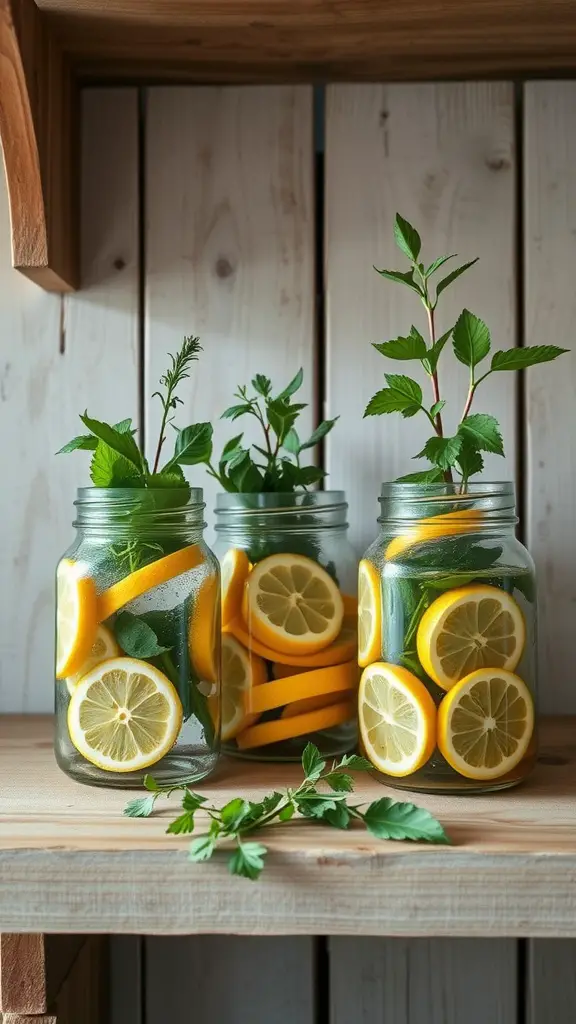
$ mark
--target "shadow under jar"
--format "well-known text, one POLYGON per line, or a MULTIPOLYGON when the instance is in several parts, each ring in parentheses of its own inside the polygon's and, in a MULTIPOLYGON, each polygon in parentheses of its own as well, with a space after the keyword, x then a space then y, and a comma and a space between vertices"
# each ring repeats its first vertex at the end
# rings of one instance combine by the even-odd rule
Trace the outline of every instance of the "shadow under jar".
POLYGON ((469 483, 464 494, 453 484, 390 483, 382 485, 380 535, 365 554, 359 569, 359 660, 363 670, 359 700, 360 725, 363 750, 391 786, 422 792, 481 793, 510 787, 522 781, 534 765, 536 754, 535 717, 536 657, 536 593, 534 567, 530 554, 515 536, 516 518, 513 483, 469 483))
POLYGON ((201 780, 215 768, 220 746, 220 578, 218 561, 203 540, 202 490, 84 488, 77 492, 76 540, 58 564, 57 577, 56 758, 61 768, 78 782, 127 789, 141 784, 148 772, 160 783, 201 780))
POLYGON ((255 759, 285 761, 299 760, 308 741, 314 742, 325 756, 335 756, 352 750, 357 740, 357 602, 356 598, 357 560, 347 538, 347 506, 343 491, 290 493, 220 494, 217 498, 215 551, 220 560, 222 575, 222 678, 223 682, 222 737, 226 752, 255 759))

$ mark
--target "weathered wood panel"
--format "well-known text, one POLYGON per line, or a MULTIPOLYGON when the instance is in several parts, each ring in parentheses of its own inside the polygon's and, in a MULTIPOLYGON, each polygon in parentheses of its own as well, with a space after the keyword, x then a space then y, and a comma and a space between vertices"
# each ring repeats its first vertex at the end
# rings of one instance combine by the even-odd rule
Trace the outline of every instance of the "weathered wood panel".
POLYGON ((527 1024, 562 1024, 576 1020, 576 941, 551 939, 549 940, 532 940, 529 944, 528 968, 526 981, 527 993, 527 1024))
POLYGON ((315 1021, 313 939, 307 938, 214 936, 206 935, 183 939, 153 938, 147 939, 147 992, 146 1021, 150 1024, 163 1024, 170 1019, 195 1024, 275 1024, 311 1024, 315 1021))
MULTIPOLYGON (((146 182, 147 206, 146 263, 146 394, 153 392, 166 364, 166 352, 177 349, 183 334, 200 334, 204 350, 191 381, 181 390, 186 404, 177 411, 179 424, 215 419, 233 402, 233 392, 258 372, 269 375, 282 388, 302 365, 305 372, 304 401, 313 401, 315 362, 314 341, 312 91, 309 87, 259 87, 251 88, 152 88, 148 98, 146 182)), ((192 471, 191 479, 204 488, 209 513, 219 486, 201 468, 192 471)), ((215 445, 218 453, 224 441, 246 427, 246 420, 216 424, 215 445)), ((159 423, 159 405, 151 406, 147 415, 148 446, 151 452, 159 423)), ((248 421, 247 437, 259 436, 248 421)))
POLYGON ((330 942, 330 974, 331 1024, 469 1024, 517 1024, 516 1007, 516 944, 513 940, 475 939, 427 939, 395 940, 368 938, 353 939, 333 938, 330 942))
POLYGON ((89 482, 87 454, 53 457, 57 449, 79 430, 78 414, 86 408, 101 418, 137 415, 137 398, 137 96, 135 90, 103 90, 84 95, 82 208, 84 222, 82 256, 85 290, 74 297, 47 296, 11 269, 7 201, 3 184, 0 190, 0 433, 8 441, 0 448, 0 470, 3 481, 1 569, 3 582, 0 627, 0 712, 51 710, 53 703, 51 667, 54 635, 53 580, 56 561, 72 540, 73 502, 77 485, 89 482))
MULTIPOLYGON (((384 382, 383 372, 406 372, 406 365, 382 358, 369 344, 407 333, 412 322, 425 332, 425 314, 414 292, 380 278, 371 267, 405 269, 406 260, 394 245, 392 228, 396 210, 417 226, 424 240, 424 259, 457 252, 462 263, 479 256, 481 261, 442 296, 438 310, 438 334, 451 326, 465 305, 488 322, 499 348, 515 344, 515 158, 513 90, 506 82, 409 86, 330 86, 327 91, 326 130, 326 194, 327 412, 342 415, 338 428, 328 439, 327 450, 331 479, 347 489, 351 502, 352 538, 360 552, 375 535, 380 483, 421 467, 410 458, 421 449, 430 432, 422 416, 406 420, 397 415, 361 420, 366 403, 384 382)), ((486 479, 501 479, 515 475, 515 386, 511 376, 503 374, 484 399, 480 391, 475 409, 498 414, 506 440, 507 464, 496 456, 486 458, 486 479)), ((440 363, 441 390, 449 400, 446 430, 453 430, 466 398, 467 370, 446 352, 440 363)))
POLYGON ((527 541, 536 562, 539 580, 540 648, 539 666, 541 707, 546 711, 570 712, 576 709, 573 638, 576 603, 576 547, 574 517, 576 494, 576 447, 573 443, 576 389, 576 346, 575 342, 576 298, 572 272, 576 257, 576 82, 540 82, 525 86, 525 296, 526 344, 553 343, 573 350, 553 364, 538 367, 526 374, 526 477, 527 541))

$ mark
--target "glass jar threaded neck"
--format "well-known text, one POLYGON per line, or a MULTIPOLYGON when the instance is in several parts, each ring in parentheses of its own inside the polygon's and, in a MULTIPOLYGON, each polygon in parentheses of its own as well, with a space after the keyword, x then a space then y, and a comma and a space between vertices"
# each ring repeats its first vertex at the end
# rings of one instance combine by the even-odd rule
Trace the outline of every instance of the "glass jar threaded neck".
POLYGON ((216 520, 215 530, 217 534, 228 535, 241 532, 254 533, 300 532, 304 533, 329 530, 346 530, 348 526, 347 519, 347 505, 344 491, 315 491, 311 492, 277 493, 221 493, 217 495, 215 512, 216 520))
POLYGON ((470 524, 476 520, 484 526, 514 527, 517 523, 514 482, 469 482, 465 491, 460 492, 460 485, 442 482, 427 484, 400 482, 382 483, 380 500, 381 512, 377 522, 381 524, 394 525, 411 524, 436 517, 449 515, 454 523, 460 518, 470 524))
POLYGON ((202 488, 178 488, 79 488, 74 504, 77 511, 73 526, 81 532, 91 534, 104 534, 117 537, 128 536, 189 537, 196 534, 201 535, 206 525, 203 514, 205 507, 202 488))

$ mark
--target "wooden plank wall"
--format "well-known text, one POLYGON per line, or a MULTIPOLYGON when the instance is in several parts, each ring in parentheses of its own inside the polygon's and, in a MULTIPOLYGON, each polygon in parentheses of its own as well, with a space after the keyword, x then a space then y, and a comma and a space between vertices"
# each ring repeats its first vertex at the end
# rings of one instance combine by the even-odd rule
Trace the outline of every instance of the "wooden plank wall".
MULTIPOLYGON (((576 82, 536 82, 517 89, 509 83, 331 86, 316 106, 311 87, 161 88, 92 91, 84 99, 83 184, 83 292, 63 299, 44 294, 9 268, 8 214, 4 183, 0 183, 0 386, 3 594, 0 621, 0 712, 49 710, 52 702, 52 568, 70 538, 74 487, 88 468, 81 455, 52 459, 52 453, 76 431, 76 414, 86 406, 102 417, 135 416, 183 333, 200 333, 205 348, 184 412, 194 418, 215 417, 228 402, 233 387, 259 370, 283 382, 302 364, 310 413, 341 414, 341 423, 325 448, 331 485, 348 489, 352 536, 359 553, 374 535, 380 481, 405 471, 421 437, 415 421, 362 421, 361 413, 386 367, 369 344, 408 326, 420 314, 404 291, 382 282, 371 268, 396 259, 389 239, 396 209, 420 226, 431 255, 450 250, 481 261, 446 303, 446 322, 466 303, 488 321, 498 346, 551 342, 574 347, 574 354, 516 383, 504 374, 485 409, 497 413, 506 432, 507 464, 491 459, 488 476, 517 476, 525 514, 522 527, 540 567, 542 706, 548 711, 576 711, 570 640, 576 596, 576 547, 573 526, 576 462, 573 445, 576 356, 572 270, 576 255, 576 82)), ((114 943, 112 1020, 157 1024, 169 1019, 236 1024, 256 1018, 271 1024, 439 1024, 523 1024, 576 1019, 575 944, 484 940, 258 939, 201 937, 175 940, 125 938, 114 943)), ((446 391, 463 387, 460 367, 445 376, 446 391)), ((156 427, 156 413, 150 412, 144 425, 149 436, 156 427)), ((209 514, 215 489, 206 487, 209 514)))

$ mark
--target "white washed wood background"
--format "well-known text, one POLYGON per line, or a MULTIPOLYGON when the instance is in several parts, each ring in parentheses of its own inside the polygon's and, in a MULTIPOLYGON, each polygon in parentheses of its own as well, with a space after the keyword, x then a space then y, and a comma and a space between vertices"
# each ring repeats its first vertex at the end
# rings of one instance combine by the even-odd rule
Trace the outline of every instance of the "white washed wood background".
MULTIPOLYGON (((200 333, 205 350, 189 393, 186 414, 212 418, 227 404, 233 386, 260 370, 283 382, 302 364, 311 412, 342 416, 325 449, 330 485, 349 492, 351 533, 359 553, 375 534, 379 483, 404 471, 421 438, 416 421, 362 420, 363 407, 380 381, 385 364, 369 345, 407 327, 419 313, 406 292, 382 281, 371 268, 395 260, 390 228, 397 208, 420 227, 432 256, 447 250, 482 259, 446 301, 446 317, 466 304, 486 318, 498 346, 549 342, 574 347, 574 354, 535 371, 518 386, 504 374, 488 406, 504 424, 508 459, 489 461, 488 476, 516 477, 525 514, 522 528, 541 571, 541 704, 545 711, 576 712, 571 651, 576 592, 575 494, 576 371, 574 266, 576 262, 576 84, 536 82, 516 89, 509 83, 333 86, 326 89, 324 130, 314 132, 313 91, 307 86, 130 89, 87 92, 83 100, 83 292, 64 298, 47 295, 10 269, 8 212, 4 182, 0 181, 0 433, 2 615, 0 619, 0 712, 49 711, 52 703, 53 566, 70 540, 74 487, 88 477, 83 455, 54 458, 52 453, 78 429, 77 413, 86 407, 103 418, 137 415, 183 333, 200 333), (315 160, 324 160, 324 199, 316 193, 315 160)), ((256 1020, 272 1024, 464 1024, 545 1024, 576 1019, 575 944, 481 940, 230 939, 117 940, 114 965, 115 1024, 163 1024, 167 1019, 236 1024, 256 1020)), ((444 392, 463 388, 461 368, 443 373, 444 392)), ((144 426, 153 432, 157 421, 152 411, 144 426)), ((207 486, 209 519, 215 490, 207 486)))

